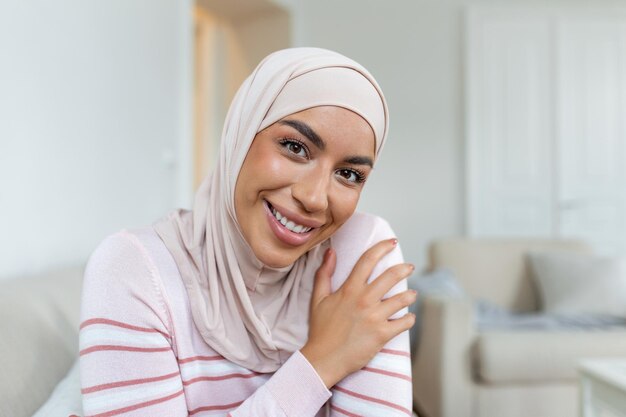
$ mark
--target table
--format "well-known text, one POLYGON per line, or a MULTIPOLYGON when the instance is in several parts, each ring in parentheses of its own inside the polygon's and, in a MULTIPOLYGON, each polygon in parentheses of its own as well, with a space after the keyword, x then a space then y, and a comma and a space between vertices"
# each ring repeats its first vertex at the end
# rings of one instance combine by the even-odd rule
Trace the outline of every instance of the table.
POLYGON ((626 417, 626 358, 599 358, 597 359, 588 359, 582 360, 579 364, 580 388, 580 408, 582 417, 626 417))

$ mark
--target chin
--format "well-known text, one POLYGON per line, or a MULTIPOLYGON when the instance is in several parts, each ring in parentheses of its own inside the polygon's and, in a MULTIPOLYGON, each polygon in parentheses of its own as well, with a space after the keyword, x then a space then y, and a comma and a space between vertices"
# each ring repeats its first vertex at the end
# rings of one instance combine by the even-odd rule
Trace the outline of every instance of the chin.
POLYGON ((259 260, 265 265, 272 268, 281 268, 289 266, 293 264, 302 254, 298 255, 290 255, 286 253, 282 253, 280 254, 276 253, 276 250, 270 251, 274 253, 262 253, 256 255, 259 260))

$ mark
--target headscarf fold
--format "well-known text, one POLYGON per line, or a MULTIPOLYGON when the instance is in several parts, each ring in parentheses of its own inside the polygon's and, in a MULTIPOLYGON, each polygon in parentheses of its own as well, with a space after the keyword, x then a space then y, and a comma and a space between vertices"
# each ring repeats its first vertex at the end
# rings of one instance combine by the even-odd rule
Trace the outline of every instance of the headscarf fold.
POLYGON ((243 237, 236 217, 234 199, 237 178, 253 139, 259 131, 288 115, 316 106, 333 105, 346 108, 362 116, 372 128, 375 138, 375 157, 380 153, 388 131, 388 111, 381 89, 367 70, 354 61, 335 52, 317 48, 293 48, 275 52, 264 59, 244 82, 236 94, 228 112, 222 134, 219 158, 213 173, 205 178, 194 195, 193 210, 177 209, 152 225, 174 258, 187 292, 195 326, 208 345, 230 361, 257 372, 275 372, 294 351, 300 349, 307 340, 309 307, 314 275, 330 242, 323 241, 287 267, 273 268, 261 263, 243 237))

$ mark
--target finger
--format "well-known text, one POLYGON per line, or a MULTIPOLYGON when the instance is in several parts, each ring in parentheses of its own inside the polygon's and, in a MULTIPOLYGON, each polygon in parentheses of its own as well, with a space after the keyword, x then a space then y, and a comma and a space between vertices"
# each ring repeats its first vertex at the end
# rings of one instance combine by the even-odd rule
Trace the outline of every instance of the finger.
POLYGON ((354 284, 365 285, 375 266, 383 257, 394 249, 397 245, 397 239, 394 238, 381 241, 374 245, 362 254, 353 269, 352 272, 346 281, 350 285, 354 284))
POLYGON ((381 314, 381 317, 388 319, 394 314, 416 301, 417 297, 417 293, 413 290, 407 290, 393 296, 383 301, 379 304, 377 314, 381 314))
POLYGON ((401 333, 410 329, 415 323, 416 319, 414 313, 408 313, 401 318, 390 320, 388 321, 388 325, 386 331, 388 332, 387 335, 389 341, 401 333))
POLYGON ((368 285, 368 293, 367 297, 369 302, 373 302, 380 301, 383 297, 386 294, 397 284, 411 275, 415 268, 412 264, 406 263, 395 265, 389 268, 368 285))
POLYGON ((320 301, 331 293, 331 278, 334 272, 336 264, 336 252, 330 247, 325 253, 322 264, 318 269, 315 275, 314 287, 312 293, 312 305, 317 305, 320 301))

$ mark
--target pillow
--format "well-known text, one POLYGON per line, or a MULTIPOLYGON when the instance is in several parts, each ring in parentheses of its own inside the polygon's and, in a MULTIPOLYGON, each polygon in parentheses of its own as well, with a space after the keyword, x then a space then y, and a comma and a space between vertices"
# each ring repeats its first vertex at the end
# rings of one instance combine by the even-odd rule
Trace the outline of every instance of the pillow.
POLYGON ((407 283, 409 289, 413 289, 418 292, 418 296, 415 302, 409 306, 409 311, 416 315, 415 325, 409 330, 411 351, 414 355, 417 347, 421 326, 420 322, 422 297, 429 296, 464 297, 465 293, 460 286, 451 270, 444 268, 440 268, 432 271, 418 275, 410 276, 407 283))
POLYGON ((544 311, 551 313, 573 313, 602 314, 626 317, 626 259, 618 258, 601 257, 585 254, 551 251, 553 252, 532 252, 528 254, 531 270, 538 288, 544 311))
POLYGON ((48 400, 37 410, 33 417, 58 417, 79 416, 83 415, 80 383, 79 360, 77 359, 63 380, 58 383, 48 400))

